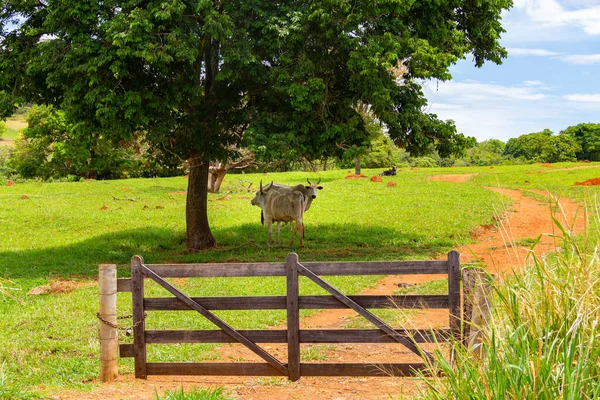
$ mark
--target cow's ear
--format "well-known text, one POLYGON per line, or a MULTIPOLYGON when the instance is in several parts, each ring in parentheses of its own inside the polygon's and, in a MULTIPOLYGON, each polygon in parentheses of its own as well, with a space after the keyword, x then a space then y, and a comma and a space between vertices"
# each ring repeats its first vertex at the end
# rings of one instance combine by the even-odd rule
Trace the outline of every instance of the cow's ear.
POLYGON ((319 190, 322 190, 324 188, 321 186, 317 186, 318 191, 319 190))

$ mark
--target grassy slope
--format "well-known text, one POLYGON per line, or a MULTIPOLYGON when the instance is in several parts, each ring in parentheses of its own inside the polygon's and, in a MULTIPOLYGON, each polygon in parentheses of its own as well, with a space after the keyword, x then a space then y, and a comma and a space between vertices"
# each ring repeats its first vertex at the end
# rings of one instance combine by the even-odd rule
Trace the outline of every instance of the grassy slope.
MULTIPOLYGON (((0 297, 0 341, 5 344, 0 349, 0 373, 9 385, 19 382, 22 387, 43 387, 51 391, 53 387, 91 388, 90 381, 97 377, 97 289, 90 286, 70 293, 35 296, 23 295, 31 288, 59 278, 84 280, 95 279, 98 263, 117 263, 120 276, 128 276, 128 259, 135 254, 142 254, 147 262, 260 261, 281 261, 290 250, 298 252, 301 260, 344 260, 429 259, 469 241, 469 232, 477 226, 491 223, 493 206, 503 202, 502 197, 485 189, 481 185, 517 187, 524 176, 536 188, 553 188, 580 198, 593 188, 571 187, 573 182, 600 176, 600 170, 573 170, 527 175, 528 168, 543 168, 539 166, 516 167, 455 169, 433 169, 401 172, 397 177, 384 178, 383 184, 363 180, 345 180, 346 171, 330 171, 313 174, 302 173, 229 175, 221 194, 210 195, 209 219, 221 249, 188 255, 183 253, 185 196, 175 193, 186 190, 186 178, 66 183, 28 183, 0 189, 0 277, 10 279, 4 286, 16 288, 10 292, 21 299, 21 304, 6 297, 0 297), (249 205, 253 194, 241 190, 241 180, 252 182, 255 189, 261 179, 266 182, 296 183, 321 176, 324 188, 305 217, 308 239, 304 249, 287 247, 265 250, 266 233, 259 223, 259 209, 249 205), (438 173, 480 173, 466 184, 427 181, 427 176, 438 173), (398 183, 396 187, 384 186, 390 179, 398 183), (252 240, 258 245, 247 245, 252 240)), ((208 279, 201 284, 188 280, 183 283, 187 293, 221 295, 283 294, 285 285, 278 279, 208 279)), ((209 346, 153 346, 149 357, 154 360, 188 360, 192 357, 215 358, 209 346)), ((248 328, 277 323, 284 318, 283 313, 237 313, 224 314, 228 322, 239 328, 248 328)), ((202 328, 196 317, 181 319, 180 314, 158 313, 148 316, 148 328, 202 328)), ((330 281, 349 293, 376 282, 374 278, 346 279, 338 277, 330 281)), ((120 314, 128 313, 130 300, 124 294, 119 297, 120 314)), ((131 360, 120 361, 122 371, 132 371, 131 360)), ((303 293, 318 292, 313 286, 303 284, 303 293)), ((289 229, 282 229, 283 240, 289 240, 289 229)), ((379 171, 364 171, 369 177, 379 171)), ((149 287, 158 295, 160 289, 149 287)))

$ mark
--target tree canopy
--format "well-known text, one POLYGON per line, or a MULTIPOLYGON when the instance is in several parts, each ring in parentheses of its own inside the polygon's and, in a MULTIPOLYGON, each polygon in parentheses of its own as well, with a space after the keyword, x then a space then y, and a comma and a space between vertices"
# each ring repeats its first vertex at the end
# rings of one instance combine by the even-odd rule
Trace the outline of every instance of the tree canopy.
POLYGON ((461 150, 470 140, 457 133, 454 125, 424 111, 427 103, 420 86, 425 79, 449 80, 449 66, 469 54, 478 67, 488 60, 499 64, 507 52, 497 42, 502 33, 501 12, 512 5, 512 0, 443 0, 434 2, 407 0, 323 0, 279 2, 252 0, 153 0, 145 1, 35 0, 6 0, 0 15, 0 113, 5 118, 23 103, 52 105, 62 110, 67 123, 74 126, 73 136, 99 135, 116 145, 142 133, 152 148, 162 156, 188 159, 190 168, 186 214, 188 251, 194 251, 215 245, 207 217, 207 181, 209 161, 227 159, 244 144, 265 147, 269 152, 311 158, 340 155, 347 148, 364 145, 369 138, 364 122, 357 110, 358 103, 368 104, 375 117, 384 125, 390 138, 412 153, 424 152, 432 143, 442 156, 461 150))
POLYGON ((504 152, 507 155, 514 158, 520 158, 533 161, 551 163, 563 161, 573 161, 577 160, 577 153, 581 151, 581 147, 577 141, 571 136, 564 134, 554 135, 551 130, 545 129, 544 131, 522 135, 517 138, 512 138, 507 141, 504 152))
POLYGON ((577 152, 577 157, 579 160, 600 161, 600 124, 596 123, 584 123, 573 126, 571 126, 562 131, 561 134, 568 135, 577 141, 581 145, 581 150, 577 152))

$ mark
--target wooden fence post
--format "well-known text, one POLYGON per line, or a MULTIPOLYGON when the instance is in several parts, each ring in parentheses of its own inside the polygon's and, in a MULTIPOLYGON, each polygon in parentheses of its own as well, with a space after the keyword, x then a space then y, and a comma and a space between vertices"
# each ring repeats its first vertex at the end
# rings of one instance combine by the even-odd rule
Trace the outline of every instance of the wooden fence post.
POLYGON ((453 336, 458 340, 460 339, 461 312, 460 303, 460 282, 461 278, 460 265, 460 253, 454 250, 453 250, 448 253, 448 284, 449 306, 449 326, 453 336))
POLYGON ((490 300, 492 292, 492 284, 494 277, 486 272, 478 269, 468 269, 463 271, 464 291, 464 300, 463 304, 464 312, 463 344, 470 350, 475 351, 481 356, 483 350, 481 346, 484 326, 488 323, 491 312, 491 305, 490 300))
POLYGON ((118 334, 116 326, 117 320, 117 276, 116 271, 118 267, 114 264, 99 264, 99 311, 100 325, 99 329, 100 351, 100 381, 107 382, 114 380, 118 375, 118 334))
POLYGON ((298 256, 296 253, 289 253, 286 259, 287 283, 287 297, 286 301, 287 311, 287 327, 288 349, 288 376, 291 381, 296 381, 300 379, 300 354, 299 331, 299 293, 298 270, 297 266, 298 256))
POLYGON ((144 276, 142 272, 143 257, 137 255, 132 257, 131 262, 132 296, 133 329, 134 343, 135 377, 139 379, 147 379, 147 359, 146 354, 145 331, 144 292, 144 276))

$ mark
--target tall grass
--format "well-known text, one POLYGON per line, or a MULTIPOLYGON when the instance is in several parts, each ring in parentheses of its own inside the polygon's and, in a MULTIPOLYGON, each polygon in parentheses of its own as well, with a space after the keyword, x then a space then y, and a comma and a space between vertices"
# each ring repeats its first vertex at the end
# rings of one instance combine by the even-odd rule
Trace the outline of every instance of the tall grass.
MULTIPOLYGON (((562 250, 544 259, 532 254, 533 262, 531 267, 496 284, 493 300, 493 311, 488 324, 484 329, 483 351, 477 355, 457 343, 453 343, 455 358, 455 363, 446 362, 440 355, 438 361, 443 377, 427 380, 421 397, 426 399, 600 399, 600 261, 598 254, 598 237, 579 239, 572 236, 569 230, 556 222, 562 234, 562 250)), ((596 225, 590 232, 597 236, 598 230, 596 225)))

